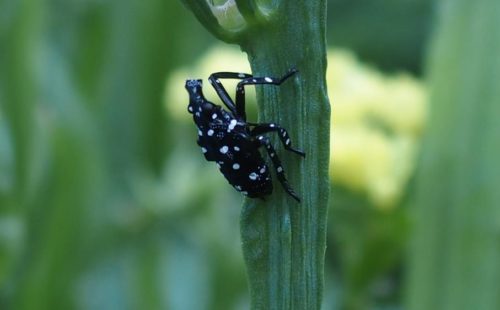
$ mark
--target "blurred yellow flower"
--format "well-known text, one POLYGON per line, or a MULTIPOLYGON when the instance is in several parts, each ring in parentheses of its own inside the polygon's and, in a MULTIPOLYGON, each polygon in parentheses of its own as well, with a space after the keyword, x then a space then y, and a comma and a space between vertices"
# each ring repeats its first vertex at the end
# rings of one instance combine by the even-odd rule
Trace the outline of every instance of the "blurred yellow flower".
POLYGON ((405 185, 413 172, 421 133, 425 122, 427 94, 423 85, 414 78, 404 74, 386 76, 358 62, 352 54, 346 51, 333 50, 328 53, 329 68, 327 74, 327 79, 332 107, 332 125, 331 129, 332 143, 330 173, 333 183, 367 195, 374 205, 381 208, 389 208, 394 206, 403 194, 405 185))
MULTIPOLYGON (((397 204, 404 191, 405 186, 413 171, 421 133, 425 123, 427 96, 425 87, 416 79, 406 74, 387 76, 359 62, 351 52, 333 49, 328 51, 328 63, 327 80, 332 109, 332 125, 331 129, 332 143, 330 173, 333 183, 347 188, 353 191, 367 195, 374 205, 380 208, 390 208, 397 204)), ((188 121, 190 116, 186 111, 187 101, 187 94, 184 89, 185 78, 206 78, 213 72, 224 71, 250 72, 247 57, 236 48, 225 46, 217 46, 209 51, 198 63, 191 67, 178 70, 169 77, 166 88, 167 111, 176 119, 188 121)), ((207 98, 218 98, 211 87, 204 87, 207 98)), ((236 81, 228 81, 227 90, 231 93, 235 85, 236 81)), ((255 94, 249 93, 249 99, 255 94)))

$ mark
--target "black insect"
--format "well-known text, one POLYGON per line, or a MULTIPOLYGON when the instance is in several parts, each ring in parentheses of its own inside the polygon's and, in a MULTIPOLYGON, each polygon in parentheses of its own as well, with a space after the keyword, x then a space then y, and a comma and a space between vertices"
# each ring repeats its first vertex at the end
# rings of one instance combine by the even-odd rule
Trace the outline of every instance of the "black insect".
POLYGON ((277 132, 285 149, 305 157, 305 153, 291 147, 291 142, 287 130, 274 123, 250 123, 246 121, 244 86, 249 85, 268 84, 279 85, 296 73, 297 69, 292 69, 281 78, 265 77, 254 77, 250 74, 226 72, 213 73, 208 79, 229 111, 208 101, 202 94, 202 80, 191 79, 186 81, 185 85, 190 97, 188 108, 189 113, 193 114, 193 118, 198 130, 198 144, 201 148, 206 160, 216 162, 221 172, 232 186, 241 193, 252 198, 261 198, 272 193, 272 183, 269 170, 258 150, 262 146, 264 146, 274 166, 278 179, 287 193, 300 203, 300 199, 288 183, 281 163, 269 139, 261 134, 272 132, 277 132), (236 88, 236 99, 234 103, 221 83, 219 79, 241 79, 236 88))

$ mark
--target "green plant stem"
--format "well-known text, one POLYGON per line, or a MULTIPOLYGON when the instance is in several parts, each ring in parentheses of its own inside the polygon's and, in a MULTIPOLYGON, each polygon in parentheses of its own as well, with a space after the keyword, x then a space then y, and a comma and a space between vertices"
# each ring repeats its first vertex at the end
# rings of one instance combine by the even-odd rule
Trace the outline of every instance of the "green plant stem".
MULTIPOLYGON (((208 29, 219 29, 213 34, 228 42, 237 42, 247 54, 255 76, 281 76, 292 67, 296 67, 299 73, 279 87, 273 86, 257 86, 260 122, 277 122, 289 131, 293 145, 305 151, 307 156, 303 159, 290 152, 278 151, 290 184, 302 198, 300 205, 284 192, 279 183, 275 181, 273 194, 264 200, 247 199, 243 207, 241 218, 241 231, 243 250, 248 271, 252 309, 320 309, 322 296, 324 257, 326 245, 326 222, 329 193, 329 141, 330 111, 325 82, 326 65, 325 32, 326 1, 282 1, 266 2, 272 10, 267 10, 265 17, 258 8, 258 2, 236 0, 248 26, 235 32, 228 29, 222 31, 212 24, 208 29)), ((208 13, 192 5, 196 0, 184 0, 196 15, 205 24, 210 18, 203 15, 208 13)), ((274 145, 279 145, 278 139, 274 139, 274 145)))
POLYGON ((288 129, 296 146, 303 149, 307 155, 305 160, 286 152, 280 152, 290 182, 302 198, 302 203, 297 204, 282 190, 280 184, 275 182, 274 194, 265 201, 247 200, 243 208, 241 226, 244 253, 248 269, 253 309, 320 309, 323 277, 323 264, 325 245, 326 213, 329 189, 328 176, 329 132, 329 110, 324 79, 326 63, 321 29, 313 29, 312 25, 301 21, 315 20, 313 16, 303 16, 313 13, 310 9, 293 3, 287 10, 285 20, 299 22, 292 24, 284 24, 275 29, 263 29, 260 36, 243 44, 243 48, 248 54, 253 73, 257 76, 271 75, 278 76, 284 73, 292 66, 297 66, 299 73, 292 83, 286 83, 279 89, 267 86, 258 89, 259 121, 266 122, 275 120, 288 129))

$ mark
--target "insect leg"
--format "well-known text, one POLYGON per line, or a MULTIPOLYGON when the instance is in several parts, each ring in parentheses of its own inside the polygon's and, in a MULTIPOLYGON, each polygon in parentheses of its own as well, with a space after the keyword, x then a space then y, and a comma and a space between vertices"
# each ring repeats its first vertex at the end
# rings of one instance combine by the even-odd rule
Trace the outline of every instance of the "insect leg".
MULTIPOLYGON (((240 73, 228 72, 217 72, 210 75, 209 81, 216 91, 219 96, 223 102, 234 115, 239 115, 237 107, 237 103, 235 107, 235 105, 228 94, 224 87, 220 81, 220 79, 241 79, 252 78, 251 74, 240 73)), ((245 119, 244 114, 242 119, 245 119)))
POLYGON ((282 84, 283 82, 293 75, 298 72, 296 68, 292 68, 283 76, 279 78, 273 77, 249 77, 244 79, 238 83, 236 90, 236 101, 235 99, 236 104, 237 114, 242 116, 244 120, 246 120, 245 105, 245 98, 244 94, 245 94, 244 86, 249 85, 263 85, 267 84, 278 85, 282 84))
POLYGON ((263 136, 258 136, 256 141, 258 142, 260 146, 264 146, 267 152, 270 157, 276 172, 277 177, 282 186, 287 193, 297 201, 300 202, 300 199, 293 189, 292 189, 287 180, 280 160, 277 155, 276 152, 268 138, 263 136))
POLYGON ((263 123, 259 124, 249 123, 247 124, 255 126, 250 133, 253 136, 255 136, 270 132, 277 132, 280 139, 286 150, 293 152, 305 158, 305 153, 302 151, 291 147, 291 140, 288 133, 285 129, 278 125, 273 123, 263 123))

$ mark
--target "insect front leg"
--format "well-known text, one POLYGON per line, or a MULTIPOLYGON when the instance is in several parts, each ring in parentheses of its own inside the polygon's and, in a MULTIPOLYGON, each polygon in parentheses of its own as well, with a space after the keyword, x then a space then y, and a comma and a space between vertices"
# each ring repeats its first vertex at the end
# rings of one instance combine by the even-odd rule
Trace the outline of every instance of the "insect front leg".
POLYGON ((259 124, 251 123, 247 124, 255 126, 250 133, 253 136, 257 136, 265 133, 272 132, 277 132, 280 139, 286 150, 293 152, 305 158, 305 153, 302 151, 291 147, 291 141, 288 133, 285 129, 278 125, 273 123, 263 123, 259 124))
POLYGON ((245 106, 245 92, 244 87, 248 85, 279 85, 281 84, 293 75, 298 72, 296 68, 292 68, 283 76, 279 78, 273 77, 249 77, 244 79, 238 83, 236 90, 236 107, 238 115, 245 116, 243 120, 246 120, 245 106))
POLYGON ((261 136, 256 137, 256 141, 260 146, 264 146, 272 162, 276 172, 277 177, 282 186, 286 192, 298 202, 300 203, 300 198, 291 187, 288 182, 285 175, 281 162, 277 155, 275 150, 270 141, 267 137, 261 136))
MULTIPOLYGON (((233 114, 242 117, 245 121, 246 119, 245 113, 241 114, 238 108, 238 101, 235 105, 228 94, 221 82, 220 79, 241 79, 252 78, 251 74, 231 72, 217 72, 210 75, 209 80, 212 85, 223 102, 233 114)), ((244 107, 244 101, 243 104, 244 107)))

